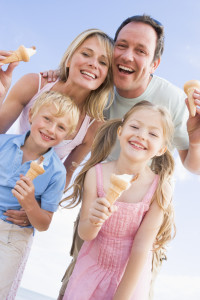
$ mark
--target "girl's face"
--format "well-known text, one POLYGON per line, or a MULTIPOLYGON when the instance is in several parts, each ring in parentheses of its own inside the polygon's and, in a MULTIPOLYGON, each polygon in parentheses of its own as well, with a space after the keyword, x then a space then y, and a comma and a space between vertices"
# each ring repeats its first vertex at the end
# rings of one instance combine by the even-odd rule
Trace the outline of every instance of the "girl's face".
POLYGON ((165 139, 164 139, 162 118, 159 112, 154 111, 146 108, 141 108, 132 113, 123 126, 118 129, 118 135, 120 142, 121 148, 121 152, 128 156, 131 160, 132 159, 139 161, 144 162, 148 161, 155 156, 159 156, 163 154, 166 150, 165 139))
POLYGON ((95 90, 104 82, 106 78, 108 73, 109 63, 107 55, 106 50, 100 43, 97 37, 92 37, 85 40, 81 46, 76 50, 67 66, 69 69, 69 74, 67 82, 72 84, 77 85, 78 88, 82 88, 88 90, 88 91, 95 90))
POLYGON ((50 148, 60 143, 64 139, 65 139, 69 130, 70 126, 70 118, 65 115, 63 116, 55 116, 55 106, 52 104, 46 105, 41 107, 36 115, 32 116, 31 109, 29 115, 29 120, 31 124, 31 132, 29 138, 30 141, 42 151, 46 152, 50 148))

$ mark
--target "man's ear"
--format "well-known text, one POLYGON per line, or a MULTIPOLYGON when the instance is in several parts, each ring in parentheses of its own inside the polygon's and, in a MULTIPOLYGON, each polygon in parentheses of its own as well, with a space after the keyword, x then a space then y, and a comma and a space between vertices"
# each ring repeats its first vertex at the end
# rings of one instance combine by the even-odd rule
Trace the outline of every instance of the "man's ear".
POLYGON ((117 130, 117 137, 120 137, 121 136, 122 128, 120 125, 117 130))
POLYGON ((164 154, 167 150, 168 149, 167 146, 163 146, 158 152, 156 155, 156 156, 160 156, 164 154))
POLYGON ((151 71, 150 73, 153 74, 157 68, 159 66, 160 62, 161 59, 159 57, 158 59, 152 62, 151 71))

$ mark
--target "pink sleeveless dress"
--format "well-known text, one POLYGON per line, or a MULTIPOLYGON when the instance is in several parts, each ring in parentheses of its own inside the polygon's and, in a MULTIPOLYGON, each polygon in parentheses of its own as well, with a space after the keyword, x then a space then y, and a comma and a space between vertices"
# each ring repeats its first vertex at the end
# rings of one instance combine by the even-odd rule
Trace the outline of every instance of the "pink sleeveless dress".
MULTIPOLYGON (((83 121, 80 129, 76 135, 73 140, 65 140, 63 141, 58 145, 54 147, 55 151, 59 157, 61 159, 65 158, 71 153, 74 148, 81 144, 86 134, 89 127, 92 123, 91 118, 87 115, 86 115, 83 121)), ((42 89, 41 86, 41 74, 37 74, 39 75, 39 84, 38 91, 24 108, 19 118, 19 134, 23 134, 29 130, 30 130, 30 126, 28 118, 28 114, 30 109, 37 98, 43 93, 50 90, 58 81, 47 83, 42 89)))
MULTIPOLYGON (((130 254, 135 235, 145 215, 149 208, 152 197, 156 189, 159 178, 157 174, 151 186, 141 202, 135 203, 120 202, 118 201, 114 204, 118 206, 118 209, 103 225, 98 235, 94 240, 84 242, 79 254, 75 267, 67 287, 63 300, 112 300, 125 270, 130 254)), ((135 291, 130 300, 148 300, 151 277, 152 255, 151 250, 139 280, 135 291)), ((101 164, 96 165, 97 183, 97 193, 99 197, 106 197, 103 188, 102 168, 101 164)))

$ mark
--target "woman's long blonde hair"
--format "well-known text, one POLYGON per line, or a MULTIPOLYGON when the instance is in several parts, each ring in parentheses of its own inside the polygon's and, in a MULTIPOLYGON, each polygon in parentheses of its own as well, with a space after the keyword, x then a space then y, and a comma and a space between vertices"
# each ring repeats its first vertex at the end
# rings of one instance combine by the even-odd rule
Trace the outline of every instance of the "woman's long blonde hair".
POLYGON ((100 87, 90 93, 85 102, 84 108, 86 112, 89 116, 98 120, 104 120, 103 112, 106 107, 109 108, 112 103, 114 95, 114 88, 112 68, 113 43, 113 41, 107 34, 102 31, 98 29, 88 29, 77 36, 72 42, 69 46, 64 54, 60 63, 60 69, 59 76, 61 81, 66 82, 68 77, 69 72, 69 68, 67 66, 76 50, 88 39, 92 37, 96 37, 101 45, 105 50, 107 55, 109 65, 108 66, 108 73, 106 78, 100 87))
MULTIPOLYGON (((85 175, 90 168, 103 161, 107 158, 116 142, 117 134, 117 129, 121 126, 122 128, 134 111, 145 109, 148 109, 159 112, 162 118, 163 132, 166 145, 169 149, 173 137, 174 127, 170 114, 165 108, 151 103, 147 101, 141 101, 130 109, 125 115, 123 119, 116 119, 107 121, 98 131, 93 143, 90 157, 76 178, 73 185, 73 193, 61 201, 60 204, 71 199, 70 203, 65 206, 67 208, 72 208, 76 206, 80 203, 82 198, 85 175)), ((172 177, 174 170, 174 160, 172 155, 168 149, 163 155, 154 157, 151 164, 151 168, 154 173, 159 175, 159 181, 157 189, 153 197, 152 202, 155 198, 158 204, 162 209, 164 213, 163 222, 157 235, 154 246, 154 250, 157 250, 169 242, 175 234, 174 211, 171 199, 169 200, 166 194, 166 184, 172 185, 172 177)))

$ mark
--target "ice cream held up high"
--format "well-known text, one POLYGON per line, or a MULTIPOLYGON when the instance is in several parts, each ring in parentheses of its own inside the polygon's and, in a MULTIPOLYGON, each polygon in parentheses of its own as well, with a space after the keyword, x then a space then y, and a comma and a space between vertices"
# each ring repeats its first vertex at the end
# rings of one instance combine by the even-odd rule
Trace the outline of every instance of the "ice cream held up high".
POLYGON ((11 55, 7 57, 3 60, 2 59, 1 64, 8 64, 13 62, 22 61, 27 62, 31 59, 29 58, 36 53, 36 48, 37 47, 33 46, 30 48, 26 48, 22 45, 15 51, 13 51, 11 55))
POLYGON ((191 80, 187 81, 184 85, 184 92, 187 94, 188 98, 189 108, 191 116, 194 117, 196 114, 196 106, 194 102, 193 94, 195 89, 196 89, 200 90, 200 81, 196 80, 191 80))

